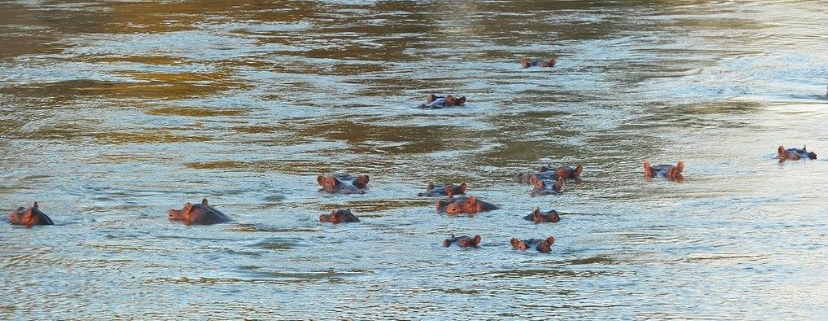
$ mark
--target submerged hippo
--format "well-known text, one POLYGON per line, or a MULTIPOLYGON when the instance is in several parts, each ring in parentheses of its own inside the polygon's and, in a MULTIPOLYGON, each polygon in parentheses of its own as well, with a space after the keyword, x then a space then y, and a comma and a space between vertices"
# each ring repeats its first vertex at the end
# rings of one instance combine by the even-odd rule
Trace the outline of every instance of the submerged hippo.
POLYGON ((531 196, 553 195, 562 193, 565 179, 561 176, 558 176, 557 180, 553 182, 545 179, 539 178, 535 176, 530 176, 530 182, 534 187, 530 195, 531 196))
POLYGON ((481 237, 478 235, 474 235, 473 237, 465 236, 457 236, 457 238, 453 234, 451 238, 445 239, 443 243, 444 247, 449 247, 453 244, 457 244, 460 248, 471 247, 478 247, 481 241, 481 237))
POLYGON ((15 211, 10 212, 8 219, 9 223, 15 225, 23 225, 27 226, 40 225, 54 225, 54 222, 45 213, 40 210, 37 202, 34 202, 32 206, 28 208, 20 207, 15 211))
POLYGON ((684 168, 684 161, 679 161, 675 166, 671 165, 650 165, 649 161, 645 160, 643 164, 645 178, 664 177, 670 180, 681 181, 683 180, 682 172, 684 168))
POLYGON ((558 212, 554 210, 542 211, 537 207, 532 213, 524 217, 525 220, 532 221, 536 223, 547 222, 560 222, 560 216, 558 212))
POLYGON ((168 215, 170 221, 181 221, 187 225, 206 225, 230 222, 232 219, 228 216, 208 205, 208 201, 205 197, 200 204, 192 204, 189 202, 185 203, 182 210, 168 209, 168 215))
POLYGON ((783 146, 778 146, 778 157, 780 161, 788 160, 811 159, 816 159, 817 157, 816 152, 809 152, 804 145, 802 149, 794 148, 785 149, 783 146))
POLYGON ((532 184, 531 177, 535 177, 541 179, 554 182, 562 177, 567 180, 571 180, 578 181, 583 170, 583 166, 579 165, 575 167, 563 165, 565 166, 553 167, 544 165, 540 167, 536 173, 518 173, 512 178, 516 182, 526 184, 532 184))
POLYGON ((551 252, 551 248, 554 243, 555 238, 551 236, 545 239, 534 239, 520 240, 516 238, 511 238, 510 242, 513 248, 514 249, 523 251, 524 250, 532 248, 536 249, 538 252, 547 253, 551 252))
POLYGON ((450 196, 464 194, 467 186, 466 182, 458 185, 452 184, 439 184, 429 183, 426 188, 426 192, 418 193, 418 196, 427 196, 431 197, 436 196, 450 196))
POLYGON ((468 214, 472 214, 499 209, 499 206, 486 201, 477 199, 475 196, 464 196, 460 197, 453 197, 443 200, 438 200, 436 207, 438 212, 442 213, 443 212, 450 215, 468 214))
POLYGON ((328 193, 337 194, 364 194, 367 188, 367 185, 369 181, 369 175, 364 175, 354 176, 346 174, 336 174, 334 175, 326 176, 318 175, 317 180, 318 184, 322 187, 320 190, 328 193))
POLYGON ((436 109, 450 107, 459 106, 463 106, 467 100, 465 96, 457 97, 452 95, 442 96, 438 96, 430 93, 427 97, 427 102, 417 107, 421 108, 425 108, 436 109))
POLYGON ((323 214, 319 216, 319 222, 330 222, 336 224, 342 223, 359 222, 360 220, 348 209, 338 209, 336 210, 332 210, 330 214, 323 214))
POLYGON ((521 64, 523 68, 536 67, 553 67, 555 66, 557 61, 553 58, 547 61, 542 60, 538 59, 530 59, 524 56, 521 60, 521 64))

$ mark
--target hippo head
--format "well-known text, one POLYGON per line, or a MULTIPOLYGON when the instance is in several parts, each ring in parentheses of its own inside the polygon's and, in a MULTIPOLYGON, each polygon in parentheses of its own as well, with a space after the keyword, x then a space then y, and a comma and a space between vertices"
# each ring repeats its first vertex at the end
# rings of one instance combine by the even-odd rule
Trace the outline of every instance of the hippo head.
POLYGON ((326 177, 321 175, 320 174, 317 178, 318 185, 319 184, 323 189, 330 190, 335 189, 336 186, 339 182, 335 177, 331 176, 326 177))
POLYGON ((521 251, 526 249, 527 247, 525 243, 525 242, 518 240, 520 239, 515 238, 511 238, 510 242, 513 248, 521 251))
POLYGON ((682 174, 681 174, 684 168, 684 163, 683 161, 679 161, 676 166, 672 167, 671 167, 666 175, 667 178, 678 181, 683 181, 683 177, 682 174))
POLYGON ((543 253, 547 253, 551 252, 551 247, 554 243, 555 238, 551 236, 546 239, 546 240, 539 242, 536 248, 536 250, 543 253))
POLYGON ((168 219, 172 221, 186 221, 189 216, 189 214, 191 211, 193 206, 190 202, 186 202, 184 205, 183 209, 179 210, 171 209, 168 210, 168 219))
POLYGON ((461 247, 477 247, 481 241, 481 239, 480 235, 474 235, 476 236, 470 238, 468 237, 461 238, 458 242, 458 246, 461 247))
POLYGON ((445 105, 448 106, 452 106, 455 104, 456 100, 456 98, 455 97, 451 95, 447 95, 445 98, 445 105))
POLYGON ((533 211, 532 216, 533 220, 535 223, 546 222, 560 222, 560 217, 556 210, 552 210, 547 214, 543 214, 539 208, 537 208, 533 211))
POLYGON ((548 63, 548 67, 554 67, 556 65, 557 61, 557 60, 553 58, 551 59, 546 63, 548 63))
POLYGON ((544 189, 546 185, 544 181, 541 179, 537 178, 537 176, 533 175, 531 176, 530 177, 530 183, 535 186, 535 188, 540 190, 544 189))
POLYGON ((351 213, 350 209, 339 209, 337 210, 332 210, 330 214, 323 214, 319 216, 320 222, 330 222, 336 224, 347 222, 359 222, 359 219, 351 213))
POLYGON ((525 57, 521 58, 521 64, 523 68, 527 68, 531 66, 530 65, 528 57, 525 57))
POLYGON ((817 159, 817 154, 814 152, 810 152, 807 154, 809 158, 810 159, 814 160, 817 159))
POLYGON ((778 158, 781 159, 785 159, 787 158, 787 154, 785 149, 784 146, 780 145, 778 148, 778 158))
POLYGON ((451 197, 455 194, 465 194, 465 191, 467 187, 467 185, 465 182, 457 186, 455 186, 452 184, 448 184, 446 185, 444 190, 446 194, 450 197, 451 197))
POLYGON ((367 185, 369 181, 369 176, 367 175, 358 175, 354 180, 352 184, 358 188, 363 189, 367 188, 367 185))
MULTIPOLYGON (((195 206, 191 203, 187 201, 184 205, 183 209, 179 210, 171 209, 168 210, 168 216, 169 220, 174 221, 183 221, 187 223, 191 222, 193 217, 195 216, 194 213, 196 211, 195 206)), ((208 204, 208 200, 205 198, 202 199, 201 205, 206 207, 208 204)))

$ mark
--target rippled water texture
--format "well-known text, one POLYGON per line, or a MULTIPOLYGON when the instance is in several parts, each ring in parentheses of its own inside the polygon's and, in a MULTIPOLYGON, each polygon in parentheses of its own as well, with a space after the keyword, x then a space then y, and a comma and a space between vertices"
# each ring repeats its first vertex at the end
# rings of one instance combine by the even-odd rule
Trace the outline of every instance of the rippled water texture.
POLYGON ((828 5, 820 1, 346 1, 309 2, 133 1, 5 1, 0 4, 0 207, 5 212, 36 202, 58 225, 28 228, 0 224, 0 320, 207 320, 211 319, 612 320, 819 320, 828 315, 828 206, 824 201, 828 188, 828 99, 828 5), (472 216, 435 214, 435 199, 417 196, 429 182, 468 182, 468 193, 500 205, 501 209, 472 216), (512 174, 536 170, 541 164, 583 164, 582 182, 566 184, 564 194, 530 197, 530 186, 512 182, 512 174), (167 221, 167 210, 204 198, 235 221, 214 226, 189 226, 167 221), (371 175, 367 194, 331 195, 320 193, 315 176, 339 172, 371 175), (642 162, 687 164, 683 182, 643 179, 642 162), (417 109, 429 93, 465 95, 467 107, 436 110, 417 109), (513 251, 509 238, 538 238, 556 236, 551 254, 513 251), (779 162, 774 158, 778 145, 816 150, 818 160, 779 162), (319 223, 318 216, 337 208, 350 208, 362 222, 336 225, 319 223), (482 235, 480 249, 443 248, 442 241, 451 235, 482 235), (561 222, 536 224, 521 219, 537 207, 561 212, 561 222), (559 60, 554 68, 523 69, 518 62, 523 57, 559 60))

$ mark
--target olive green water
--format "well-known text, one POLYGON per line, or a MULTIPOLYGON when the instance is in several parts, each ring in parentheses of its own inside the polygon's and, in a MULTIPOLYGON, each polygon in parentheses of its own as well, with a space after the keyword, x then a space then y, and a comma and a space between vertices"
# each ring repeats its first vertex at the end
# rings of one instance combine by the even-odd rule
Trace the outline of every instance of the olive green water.
POLYGON ((0 319, 7 320, 390 320, 774 320, 824 320, 828 312, 828 163, 821 159, 828 156, 828 7, 824 1, 353 1, 261 2, 13 1, 0 2, 0 206, 4 213, 37 201, 58 225, 28 228, 0 224, 0 319), (469 217, 450 217, 434 212, 434 199, 417 197, 428 182, 469 182, 469 193, 500 205, 502 209, 469 217), (583 182, 569 185, 561 196, 529 197, 530 187, 511 182, 511 175, 547 164, 584 164, 583 182), (235 220, 229 224, 191 227, 167 221, 166 211, 203 198, 235 220), (368 194, 339 196, 319 193, 315 176, 337 171, 371 176, 368 194), (643 179, 641 165, 646 158, 655 163, 687 162, 684 183, 643 179), (467 95, 467 107, 444 110, 414 109, 431 93, 467 95), (512 251, 508 239, 553 236, 557 239, 551 254, 512 251), (779 163, 773 158, 778 145, 806 147, 822 155, 819 160, 779 163), (317 217, 336 208, 349 208, 363 221, 355 224, 321 224, 317 217), (481 248, 468 250, 441 247, 450 234, 481 234, 481 248), (561 223, 536 225, 520 219, 537 207, 561 211, 561 223), (559 59, 553 69, 521 69, 518 61, 522 56, 559 59))

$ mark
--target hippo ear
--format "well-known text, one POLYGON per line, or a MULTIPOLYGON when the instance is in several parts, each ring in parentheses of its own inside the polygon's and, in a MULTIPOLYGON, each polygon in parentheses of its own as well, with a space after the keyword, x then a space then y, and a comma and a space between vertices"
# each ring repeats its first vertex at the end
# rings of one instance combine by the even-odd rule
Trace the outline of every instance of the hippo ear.
POLYGON ((544 187, 544 182, 541 180, 536 177, 538 176, 532 175, 530 177, 530 183, 534 185, 536 189, 543 189, 544 187))
POLYGON ((517 249, 520 241, 516 238, 511 238, 510 243, 511 244, 513 248, 517 249))
POLYGON ((39 208, 38 202, 34 202, 32 208, 37 209, 39 208))
POLYGON ((576 176, 580 176, 583 171, 583 167, 582 165, 578 165, 575 169, 575 174, 576 176))
POLYGON ((677 165, 676 166, 677 170, 678 170, 676 174, 678 174, 682 172, 684 168, 685 165, 683 161, 678 161, 677 165))
POLYGON ((357 186, 359 188, 366 188, 367 185, 369 181, 369 176, 367 175, 359 175, 354 181, 353 185, 357 186))
POLYGON ((542 221, 542 214, 538 206, 533 212, 532 214, 534 221, 539 222, 537 221, 542 221))
POLYGON ((330 187, 330 180, 324 176, 323 175, 319 175, 317 178, 317 181, 320 186, 325 187, 330 187))
POLYGON ((434 188, 434 184, 433 182, 429 182, 427 185, 426 189, 429 190, 433 189, 434 188))
POLYGON ((467 184, 465 182, 461 183, 458 187, 458 189, 461 193, 465 193, 466 187, 467 189, 467 184))
POLYGON ((202 205, 207 206, 208 206, 208 202, 207 198, 203 198, 202 202, 201 203, 202 205))
POLYGON ((182 211, 183 213, 187 213, 191 211, 193 205, 189 202, 186 202, 184 206, 182 211))
POLYGON ((644 174, 645 177, 651 177, 653 176, 652 169, 648 160, 645 160, 643 164, 644 174))
POLYGON ((556 239, 552 236, 551 236, 547 238, 546 241, 550 246, 554 244, 555 240, 556 239))
POLYGON ((559 192, 562 191, 562 190, 564 183, 565 180, 564 177, 559 177, 557 181, 556 182, 555 187, 554 189, 559 192))
POLYGON ((475 204, 477 203, 476 198, 475 196, 469 196, 468 200, 467 198, 467 203, 470 204, 475 204))
POLYGON ((481 239, 480 235, 474 235, 473 239, 474 243, 474 245, 475 247, 479 245, 481 241, 481 239))

